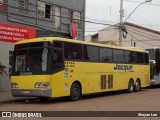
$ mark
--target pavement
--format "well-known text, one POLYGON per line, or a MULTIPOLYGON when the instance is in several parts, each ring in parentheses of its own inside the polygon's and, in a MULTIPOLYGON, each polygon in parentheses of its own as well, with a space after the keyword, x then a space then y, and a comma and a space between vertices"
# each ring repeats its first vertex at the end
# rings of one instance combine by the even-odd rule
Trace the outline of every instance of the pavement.
POLYGON ((27 99, 24 97, 13 97, 11 91, 7 91, 3 92, 0 92, 0 104, 10 103, 15 101, 18 100, 27 99))

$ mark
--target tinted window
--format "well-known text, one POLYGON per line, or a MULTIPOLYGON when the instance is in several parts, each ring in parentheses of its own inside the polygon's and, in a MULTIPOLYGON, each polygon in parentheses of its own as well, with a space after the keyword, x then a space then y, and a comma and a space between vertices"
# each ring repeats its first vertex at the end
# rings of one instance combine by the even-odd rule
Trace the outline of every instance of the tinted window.
POLYGON ((113 52, 114 60, 115 62, 124 63, 124 52, 125 51, 121 50, 114 49, 113 52))
POLYGON ((62 42, 54 42, 53 45, 54 48, 62 48, 62 42))
POLYGON ((48 47, 50 43, 48 42, 32 42, 34 43, 29 43, 29 47, 48 47))
POLYGON ((56 70, 63 68, 64 64, 63 59, 63 53, 62 49, 56 49, 56 47, 53 51, 53 69, 56 70))
POLYGON ((149 62, 149 57, 147 53, 144 53, 144 55, 145 63, 148 64, 149 62))
POLYGON ((99 47, 89 46, 84 46, 84 59, 86 60, 95 61, 99 61, 98 48, 99 47))
POLYGON ((151 60, 155 60, 154 55, 155 57, 154 52, 155 52, 154 49, 148 49, 146 50, 150 53, 149 54, 151 60))
POLYGON ((158 60, 160 60, 160 50, 158 49, 156 49, 155 52, 155 58, 156 62, 158 60))
POLYGON ((106 48, 100 48, 100 61, 103 62, 112 62, 113 60, 112 53, 112 49, 106 48))
POLYGON ((37 49, 32 49, 16 50, 15 53, 15 64, 14 62, 15 66, 14 70, 16 73, 17 74, 23 74, 25 72, 32 72, 32 74, 39 74, 43 72, 47 72, 48 69, 49 71, 50 65, 50 60, 51 50, 47 48, 35 48, 37 49))
POLYGON ((70 43, 64 43, 64 55, 66 59, 82 59, 82 45, 78 44, 70 43))
POLYGON ((135 59, 134 52, 132 51, 125 51, 125 62, 128 63, 135 63, 135 59))
POLYGON ((143 53, 137 52, 135 52, 135 55, 136 63, 144 63, 144 58, 143 53))
POLYGON ((25 44, 21 44, 15 45, 15 50, 20 49, 25 49, 29 46, 28 45, 26 42, 25 44))

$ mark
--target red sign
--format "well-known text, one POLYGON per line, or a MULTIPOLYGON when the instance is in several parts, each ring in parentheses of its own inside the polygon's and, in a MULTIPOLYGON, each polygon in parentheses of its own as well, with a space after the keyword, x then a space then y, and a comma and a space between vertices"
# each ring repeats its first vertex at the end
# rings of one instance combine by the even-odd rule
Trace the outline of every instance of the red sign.
POLYGON ((15 42, 20 41, 26 39, 35 38, 36 36, 36 30, 32 28, 30 28, 19 26, 12 25, 8 24, 0 23, 0 41, 11 42, 15 42))
POLYGON ((75 23, 71 23, 70 27, 71 31, 71 35, 73 39, 76 39, 78 35, 77 30, 77 25, 75 23))

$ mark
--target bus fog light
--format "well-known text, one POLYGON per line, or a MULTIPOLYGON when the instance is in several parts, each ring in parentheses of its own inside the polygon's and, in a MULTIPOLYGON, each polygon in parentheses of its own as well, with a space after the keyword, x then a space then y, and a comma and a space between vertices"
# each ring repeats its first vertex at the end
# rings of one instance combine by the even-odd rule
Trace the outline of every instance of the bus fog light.
POLYGON ((18 84, 17 83, 13 83, 11 84, 12 88, 18 88, 18 84))

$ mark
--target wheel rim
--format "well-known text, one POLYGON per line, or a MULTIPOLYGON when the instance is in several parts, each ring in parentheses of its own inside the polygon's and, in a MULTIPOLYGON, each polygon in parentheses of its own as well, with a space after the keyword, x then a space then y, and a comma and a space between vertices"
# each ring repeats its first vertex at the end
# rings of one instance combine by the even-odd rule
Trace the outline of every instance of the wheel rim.
POLYGON ((130 84, 130 91, 133 91, 134 87, 132 81, 130 84))
POLYGON ((139 90, 140 89, 140 85, 138 81, 136 83, 136 89, 139 90))
POLYGON ((74 97, 78 97, 79 95, 79 91, 78 87, 74 87, 76 88, 73 88, 73 95, 74 97))

